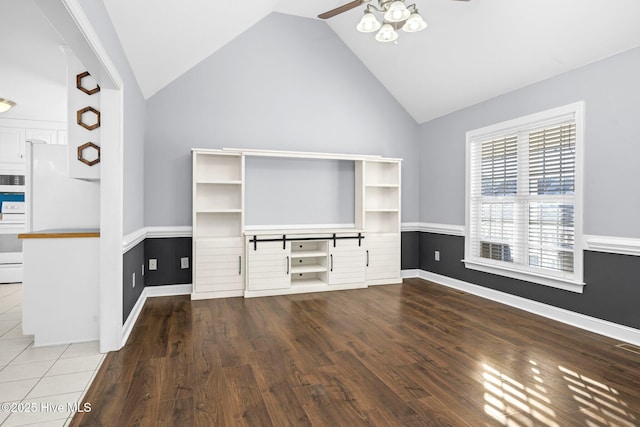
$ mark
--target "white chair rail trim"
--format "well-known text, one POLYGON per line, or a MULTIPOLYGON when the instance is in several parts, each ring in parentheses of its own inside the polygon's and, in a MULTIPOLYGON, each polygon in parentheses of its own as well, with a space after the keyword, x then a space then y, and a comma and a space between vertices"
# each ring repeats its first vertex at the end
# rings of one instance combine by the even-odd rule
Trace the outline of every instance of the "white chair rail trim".
MULTIPOLYGON (((617 254, 640 256, 640 238, 629 238, 609 236, 588 235, 584 235, 584 250, 617 254)), ((192 236, 192 226, 155 226, 153 227, 144 227, 126 235, 123 238, 123 253, 125 253, 147 238, 188 237, 192 236)), ((414 231, 440 234, 456 236, 464 236, 465 227, 461 225, 416 222, 406 222, 401 225, 401 232, 414 232, 414 231)), ((322 228, 322 225, 311 225, 304 227, 322 228)), ((280 228, 292 228, 295 226, 277 226, 280 228)))

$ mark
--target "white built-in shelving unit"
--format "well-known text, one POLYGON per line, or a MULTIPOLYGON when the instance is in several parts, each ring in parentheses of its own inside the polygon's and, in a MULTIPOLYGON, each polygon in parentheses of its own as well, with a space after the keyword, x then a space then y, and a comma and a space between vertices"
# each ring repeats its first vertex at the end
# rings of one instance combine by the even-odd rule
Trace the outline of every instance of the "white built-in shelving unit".
POLYGON ((193 149, 193 244, 194 258, 192 299, 212 298, 243 295, 247 297, 359 288, 377 284, 401 282, 400 269, 400 192, 401 160, 372 156, 354 156, 334 154, 228 149, 193 149), (261 156, 349 160, 355 162, 355 227, 332 229, 323 227, 304 230, 297 227, 282 230, 246 230, 244 223, 244 156, 261 156))
POLYGON ((328 243, 327 239, 317 241, 292 241, 291 260, 291 282, 292 286, 323 286, 328 284, 328 273, 329 269, 328 262, 329 256, 327 247, 328 243))
POLYGON ((243 191, 244 157, 235 153, 193 151, 193 250, 194 256, 193 281, 193 297, 204 298, 235 296, 241 296, 244 290, 243 273, 243 191))
POLYGON ((400 231, 401 219, 400 215, 401 199, 401 161, 380 159, 363 161, 356 164, 357 171, 356 175, 360 177, 361 183, 356 189, 356 196, 359 200, 360 214, 358 225, 367 231, 366 267, 366 280, 369 285, 384 284, 400 277, 400 231))

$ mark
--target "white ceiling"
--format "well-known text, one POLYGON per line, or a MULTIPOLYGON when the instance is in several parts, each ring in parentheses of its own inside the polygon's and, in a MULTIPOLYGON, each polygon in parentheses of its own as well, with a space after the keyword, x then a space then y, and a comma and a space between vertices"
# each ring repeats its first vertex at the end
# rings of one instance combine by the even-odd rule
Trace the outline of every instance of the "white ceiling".
MULTIPOLYGON (((420 123, 640 45, 640 0, 473 0, 462 2, 447 0, 414 0, 429 26, 423 32, 411 34, 401 32, 397 43, 383 44, 376 42, 371 34, 357 33, 355 26, 362 14, 364 5, 325 21, 410 114, 420 123)), ((142 91, 148 98, 273 11, 311 18, 350 0, 261 0, 225 2, 205 0, 192 0, 187 3, 164 0, 104 0, 142 91)))

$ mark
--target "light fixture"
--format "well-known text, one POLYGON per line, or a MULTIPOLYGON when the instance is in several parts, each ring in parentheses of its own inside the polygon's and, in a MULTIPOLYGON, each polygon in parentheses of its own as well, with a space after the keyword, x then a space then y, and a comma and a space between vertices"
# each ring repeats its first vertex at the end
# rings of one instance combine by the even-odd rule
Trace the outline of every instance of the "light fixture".
POLYGON ((384 20, 391 22, 399 22, 407 20, 411 13, 405 5, 403 1, 393 1, 390 5, 384 16, 384 20))
POLYGON ((416 10, 410 16, 405 22, 402 28, 404 32, 417 32, 422 30, 428 27, 426 23, 416 10))
POLYGON ((364 15, 357 26, 357 30, 361 32, 374 32, 380 29, 381 25, 373 13, 367 8, 364 15))
POLYGON ((426 28, 427 24, 419 14, 415 4, 408 6, 405 5, 404 0, 378 0, 378 7, 372 5, 368 5, 363 16, 356 27, 358 31, 367 33, 378 31, 375 37, 376 40, 382 42, 392 42, 398 39, 398 35, 397 30, 401 28, 404 32, 417 32, 426 28), (374 11, 382 15, 382 23, 375 17, 374 11))
POLYGON ((0 113, 3 113, 7 111, 17 104, 16 103, 12 101, 6 99, 0 98, 0 113))
POLYGON ((379 32, 376 34, 375 39, 380 42, 393 42, 398 38, 398 34, 390 23, 385 23, 381 28, 379 32))

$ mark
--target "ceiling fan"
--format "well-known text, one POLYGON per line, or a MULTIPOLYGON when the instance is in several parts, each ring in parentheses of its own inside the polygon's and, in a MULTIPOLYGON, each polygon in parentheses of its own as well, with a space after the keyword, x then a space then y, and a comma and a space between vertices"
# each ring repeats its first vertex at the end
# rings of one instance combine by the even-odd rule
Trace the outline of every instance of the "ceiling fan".
MULTIPOLYGON (((376 40, 382 42, 394 42, 398 37, 396 30, 401 29, 406 32, 416 32, 425 29, 427 25, 419 14, 415 4, 406 6, 403 0, 377 0, 378 6, 367 4, 364 15, 356 27, 359 32, 373 32, 378 31, 375 37, 376 40), (383 15, 382 24, 373 13, 376 12, 383 15)), ((326 19, 330 18, 364 4, 371 2, 371 0, 355 0, 318 15, 319 19, 326 19)), ((458 1, 470 1, 468 0, 455 0, 458 1)))
MULTIPOLYGON (((327 19, 352 9, 364 4, 368 3, 372 0, 355 0, 338 7, 318 15, 318 18, 323 19, 327 19)), ((385 11, 389 9, 392 3, 396 3, 392 0, 378 0, 379 8, 380 10, 385 11)), ((453 0, 456 1, 470 1, 468 0, 453 0)))

